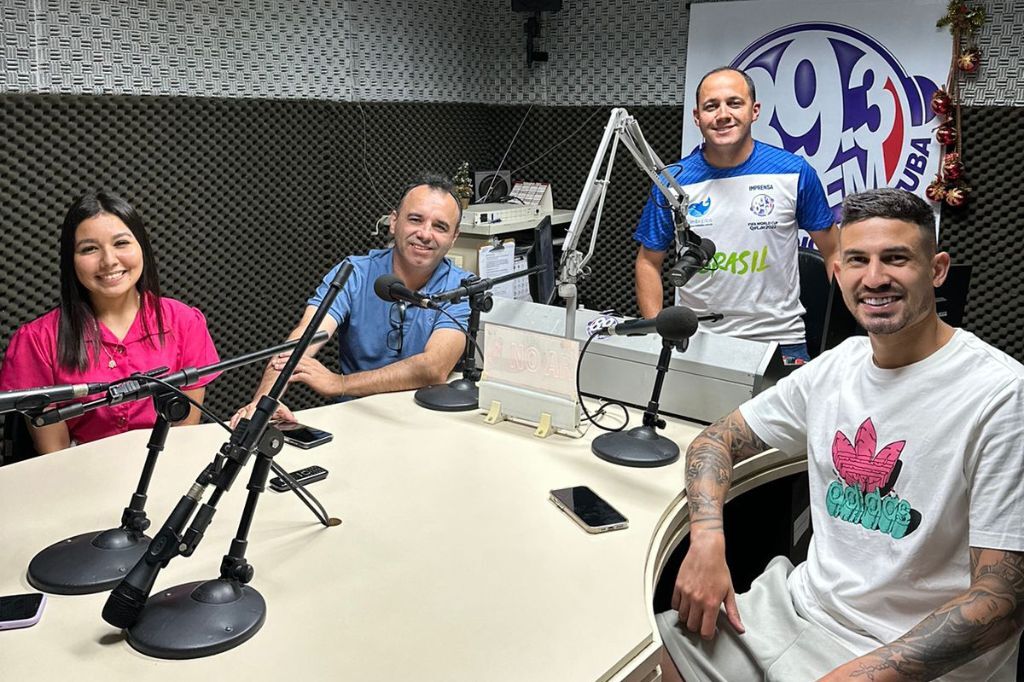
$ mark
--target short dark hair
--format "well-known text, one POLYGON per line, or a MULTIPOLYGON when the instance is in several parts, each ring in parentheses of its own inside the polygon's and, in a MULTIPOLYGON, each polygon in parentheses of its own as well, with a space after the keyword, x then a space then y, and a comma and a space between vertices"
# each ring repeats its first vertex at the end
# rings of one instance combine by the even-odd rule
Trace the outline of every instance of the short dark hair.
POLYGON ((715 74, 728 71, 737 73, 743 77, 747 85, 750 97, 752 103, 756 101, 756 89, 752 78, 745 72, 736 68, 727 66, 723 66, 714 69, 706 73, 699 82, 695 91, 695 102, 698 107, 700 103, 700 91, 703 84, 707 78, 715 74))
POLYGON ((413 190, 421 186, 427 186, 436 191, 447 193, 453 198, 458 209, 458 219, 453 229, 457 229, 463 215, 463 211, 460 198, 455 194, 453 182, 447 177, 441 174, 429 173, 425 173, 418 176, 404 188, 395 210, 398 211, 408 194, 413 190))
POLYGON ((891 188, 877 188, 849 195, 843 200, 841 227, 874 218, 882 218, 902 221, 917 225, 920 229, 925 247, 933 254, 937 249, 934 212, 930 205, 921 198, 906 190, 891 188))
POLYGON ((57 354, 59 364, 68 369, 84 371, 90 366, 89 350, 96 359, 100 354, 100 333, 88 291, 78 279, 74 264, 76 232, 79 225, 84 221, 102 214, 114 215, 126 225, 139 245, 143 255, 143 270, 136 286, 140 296, 140 315, 146 335, 151 344, 154 331, 159 337, 160 346, 164 344, 164 329, 160 301, 160 289, 157 262, 141 216, 132 205, 118 196, 105 191, 89 192, 76 199, 69 208, 61 227, 59 256, 60 262, 60 318, 58 328, 57 354), (148 305, 153 305, 157 330, 149 330, 145 312, 148 305))

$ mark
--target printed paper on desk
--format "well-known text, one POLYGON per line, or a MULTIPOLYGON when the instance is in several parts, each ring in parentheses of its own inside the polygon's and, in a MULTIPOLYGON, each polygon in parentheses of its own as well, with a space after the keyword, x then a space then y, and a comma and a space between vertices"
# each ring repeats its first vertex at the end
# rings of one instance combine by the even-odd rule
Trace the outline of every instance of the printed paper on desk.
MULTIPOLYGON (((514 292, 514 298, 517 300, 528 301, 532 302, 532 296, 530 291, 529 276, 524 276, 512 281, 514 292)), ((528 258, 524 255, 514 257, 513 272, 521 272, 528 269, 528 258)))
POLYGON ((553 209, 553 198, 550 183, 542 182, 523 182, 521 181, 514 184, 510 193, 510 198, 514 201, 518 200, 525 206, 529 206, 538 207, 542 213, 550 213, 553 209))
MULTIPOLYGON (((478 257, 479 276, 484 279, 493 278, 509 274, 513 271, 515 251, 515 241, 510 239, 496 245, 488 245, 480 247, 478 257)), ((515 291, 513 281, 494 286, 491 290, 492 295, 506 298, 513 298, 515 291)))
POLYGON ((494 324, 486 323, 484 327, 485 355, 484 368, 485 380, 524 388, 554 395, 576 401, 575 373, 579 355, 579 342, 573 339, 494 324))

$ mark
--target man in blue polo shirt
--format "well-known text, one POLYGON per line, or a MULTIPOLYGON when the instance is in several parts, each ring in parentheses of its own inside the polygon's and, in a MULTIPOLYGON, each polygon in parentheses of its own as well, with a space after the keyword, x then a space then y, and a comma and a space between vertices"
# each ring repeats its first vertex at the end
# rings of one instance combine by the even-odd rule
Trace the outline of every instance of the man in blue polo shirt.
MULTIPOLYGON (((753 140, 750 129, 760 110, 752 80, 743 72, 727 67, 709 72, 698 85, 694 120, 705 140, 701 148, 672 167, 671 171, 689 197, 688 222, 695 232, 714 241, 718 249, 713 261, 677 292, 678 303, 693 308, 698 314, 721 313, 725 317, 718 323, 702 323, 702 328, 718 333, 761 341, 778 341, 786 361, 795 364, 809 360, 799 297, 797 228, 807 230, 828 265, 834 259, 837 231, 819 179, 807 161, 781 149, 753 140)), ((654 317, 663 306, 662 263, 675 235, 670 211, 660 193, 652 191, 633 238, 640 243, 636 261, 636 286, 639 309, 644 317, 654 317)))
MULTIPOLYGON (((470 313, 467 301, 445 307, 442 312, 382 300, 374 293, 374 281, 382 275, 396 275, 412 290, 432 294, 456 288, 471 274, 457 267, 445 257, 457 237, 462 210, 449 181, 441 176, 427 176, 408 186, 390 218, 390 231, 395 243, 391 248, 371 251, 368 255, 346 258, 355 268, 320 327, 331 335, 339 331, 340 374, 331 371, 313 357, 323 344, 314 344, 296 366, 290 381, 304 383, 322 396, 338 400, 444 383, 465 349, 465 338, 458 325, 466 326, 470 313)), ((339 262, 326 276, 310 300, 298 325, 288 336, 289 340, 302 336, 340 266, 339 262)), ((269 391, 287 358, 287 352, 271 360, 252 402, 238 411, 234 419, 251 414, 259 397, 269 391)), ((276 416, 288 420, 294 419, 285 407, 276 416)))

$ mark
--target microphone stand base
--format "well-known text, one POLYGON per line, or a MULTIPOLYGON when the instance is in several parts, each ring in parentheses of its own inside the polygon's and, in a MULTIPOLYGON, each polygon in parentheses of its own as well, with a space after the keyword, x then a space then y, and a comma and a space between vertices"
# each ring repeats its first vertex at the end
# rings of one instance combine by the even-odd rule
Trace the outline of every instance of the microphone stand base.
POLYGON ((478 408, 479 394, 476 383, 466 379, 456 379, 447 384, 428 386, 417 390, 413 397, 416 404, 427 409, 450 412, 474 410, 478 408))
POLYGON ((108 591, 117 585, 141 558, 148 548, 151 538, 119 528, 102 531, 93 531, 60 541, 40 551, 30 562, 27 574, 28 583, 42 591, 54 594, 76 595, 108 591))
POLYGON ((655 428, 648 426, 640 426, 627 431, 606 433, 594 439, 591 450, 601 459, 619 465, 637 467, 658 467, 668 465, 678 460, 680 453, 678 445, 671 440, 656 433, 655 428))
POLYGON ((164 659, 190 659, 218 654, 233 648, 249 640, 260 630, 266 619, 266 602, 257 590, 232 580, 214 579, 183 584, 159 592, 148 600, 138 619, 126 632, 129 645, 143 654, 164 659))

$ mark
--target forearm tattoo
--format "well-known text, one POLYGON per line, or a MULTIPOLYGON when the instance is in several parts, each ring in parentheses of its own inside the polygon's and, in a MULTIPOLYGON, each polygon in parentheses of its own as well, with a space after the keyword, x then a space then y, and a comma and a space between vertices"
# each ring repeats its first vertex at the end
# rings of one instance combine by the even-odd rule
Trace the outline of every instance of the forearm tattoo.
POLYGON ((725 496, 730 486, 734 464, 768 449, 768 445, 753 432, 738 411, 734 411, 727 416, 705 429, 689 446, 686 457, 686 487, 691 525, 698 524, 705 530, 722 529, 722 512, 725 496))
POLYGON ((972 583, 966 592, 943 605, 898 639, 857 660, 851 675, 869 680, 880 679, 896 671, 907 680, 931 680, 968 662, 1009 639, 1019 637, 1024 622, 1024 554, 999 550, 971 548, 972 583))

